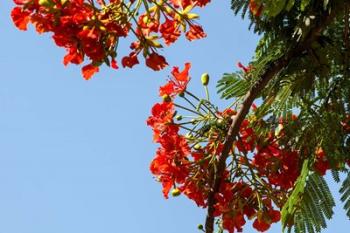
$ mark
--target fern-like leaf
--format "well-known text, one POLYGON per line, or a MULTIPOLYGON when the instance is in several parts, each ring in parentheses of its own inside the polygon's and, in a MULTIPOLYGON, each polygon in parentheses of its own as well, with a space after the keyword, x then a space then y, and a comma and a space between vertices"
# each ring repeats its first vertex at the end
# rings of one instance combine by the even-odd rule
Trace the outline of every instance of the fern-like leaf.
POLYGON ((324 178, 315 173, 308 175, 309 171, 308 168, 305 168, 306 164, 304 162, 302 173, 298 179, 297 184, 286 204, 282 210, 282 215, 283 231, 286 227, 289 233, 293 227, 295 233, 315 233, 321 232, 321 230, 327 227, 326 220, 332 219, 333 213, 333 208, 335 205, 331 192, 324 178))
POLYGON ((344 208, 346 212, 346 213, 350 220, 350 172, 349 172, 346 178, 342 184, 342 186, 340 190, 341 195, 341 200, 344 204, 344 208))
POLYGON ((217 87, 218 89, 218 93, 221 94, 221 98, 226 99, 234 98, 237 97, 241 97, 245 95, 249 89, 250 85, 251 84, 238 73, 233 73, 231 74, 224 74, 223 78, 222 79, 218 81, 217 87))

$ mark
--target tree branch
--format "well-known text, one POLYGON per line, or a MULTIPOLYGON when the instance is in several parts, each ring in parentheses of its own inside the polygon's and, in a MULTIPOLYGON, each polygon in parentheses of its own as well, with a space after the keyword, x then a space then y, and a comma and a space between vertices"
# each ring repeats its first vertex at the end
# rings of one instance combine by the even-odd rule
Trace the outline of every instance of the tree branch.
POLYGON ((215 195, 219 190, 222 179, 223 172, 225 171, 226 165, 226 161, 229 155, 235 139, 239 132, 240 127, 247 114, 248 114, 251 106, 256 98, 267 85, 272 78, 274 77, 295 58, 299 56, 308 49, 315 40, 320 36, 322 31, 330 24, 340 10, 343 10, 345 6, 349 7, 349 0, 347 0, 333 10, 328 14, 321 18, 319 22, 311 29, 303 41, 301 41, 287 51, 285 55, 273 62, 269 66, 256 83, 248 92, 245 96, 243 101, 239 108, 238 113, 232 118, 232 122, 227 133, 224 143, 223 150, 218 162, 216 172, 212 169, 210 173, 210 181, 211 189, 208 196, 208 206, 205 227, 205 233, 213 233, 214 229, 214 222, 215 218, 213 214, 215 210, 214 206, 216 202, 215 195))

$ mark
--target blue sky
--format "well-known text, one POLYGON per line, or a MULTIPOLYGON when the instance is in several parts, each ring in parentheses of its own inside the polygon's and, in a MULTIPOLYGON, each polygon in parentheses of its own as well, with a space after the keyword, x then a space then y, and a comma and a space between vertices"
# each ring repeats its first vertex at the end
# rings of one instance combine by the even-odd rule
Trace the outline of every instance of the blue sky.
MULTIPOLYGON (((0 30, 1 34, 0 55, 0 233, 159 233, 198 232, 195 227, 204 220, 205 211, 196 207, 194 203, 182 197, 166 200, 162 198, 161 187, 152 177, 148 169, 156 148, 152 141, 152 133, 145 123, 151 107, 159 99, 157 95, 158 88, 164 81, 170 71, 154 72, 140 65, 131 70, 122 69, 115 71, 105 67, 90 81, 84 81, 80 74, 80 68, 75 66, 64 67, 62 63, 64 51, 54 45, 49 35, 37 36, 32 27, 26 32, 19 32, 13 25, 9 16, 13 3, 9 0, 0 2, 0 30)), ((248 25, 238 17, 234 17, 229 8, 229 1, 213 2, 204 11, 200 11, 201 21, 208 35, 206 39, 190 43, 181 40, 175 45, 163 51, 171 65, 181 66, 188 61, 192 62, 191 76, 194 92, 202 93, 202 89, 197 89, 201 73, 208 72, 212 77, 211 88, 213 94, 216 81, 221 77, 222 73, 233 71, 238 60, 247 63, 252 55, 257 37, 247 30, 248 25)), ((345 216, 344 212, 339 206, 336 210, 336 215, 325 232, 345 233, 350 225, 345 216)), ((128 54, 126 43, 122 43, 120 54, 128 54)), ((280 226, 276 225, 269 232, 280 232, 280 226)), ((246 232, 253 232, 248 223, 246 232)))

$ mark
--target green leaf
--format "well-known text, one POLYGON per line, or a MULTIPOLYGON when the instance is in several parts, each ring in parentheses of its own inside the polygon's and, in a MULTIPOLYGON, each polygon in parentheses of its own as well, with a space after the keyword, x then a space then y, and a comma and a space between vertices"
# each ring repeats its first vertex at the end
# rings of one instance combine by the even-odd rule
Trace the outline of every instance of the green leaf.
POLYGON ((346 178, 343 182, 340 190, 338 191, 342 194, 341 199, 341 200, 344 204, 344 208, 346 212, 346 213, 350 220, 350 172, 349 172, 346 178))
POLYGON ((281 12, 284 8, 286 1, 287 0, 271 0, 266 3, 266 8, 265 10, 269 17, 274 17, 281 13, 281 12))
POLYGON ((217 91, 220 95, 221 93, 221 98, 228 99, 236 97, 241 97, 245 95, 249 89, 250 87, 250 83, 239 74, 237 73, 228 74, 226 73, 221 80, 219 80, 217 85, 218 91, 217 91))
POLYGON ((282 209, 281 216, 282 214, 282 220, 283 232, 289 222, 292 221, 292 217, 293 218, 301 197, 301 196, 304 192, 304 190, 306 182, 309 172, 309 161, 305 160, 302 167, 301 173, 300 175, 296 181, 294 189, 292 193, 285 204, 282 209))
POLYGON ((286 10, 289 11, 291 10, 295 3, 295 0, 289 0, 286 7, 286 10))
MULTIPOLYGON (((298 202, 294 202, 294 211, 288 220, 294 225, 289 224, 287 232, 290 232, 292 227, 294 227, 294 233, 310 233, 321 232, 321 230, 327 227, 326 220, 331 219, 334 213, 333 208, 335 205, 332 195, 328 186, 324 178, 316 173, 313 173, 305 179, 303 192, 299 192, 298 195, 299 195, 298 202)), ((282 213, 282 219, 283 217, 283 211, 282 213)))
POLYGON ((308 5, 309 5, 311 0, 302 0, 301 3, 301 11, 304 11, 308 5))

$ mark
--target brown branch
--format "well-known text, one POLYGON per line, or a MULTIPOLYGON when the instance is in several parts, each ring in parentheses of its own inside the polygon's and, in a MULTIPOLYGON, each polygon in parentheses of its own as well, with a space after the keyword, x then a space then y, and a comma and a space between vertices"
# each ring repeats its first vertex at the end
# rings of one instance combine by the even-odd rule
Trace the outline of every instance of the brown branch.
POLYGON ((251 106, 256 98, 267 85, 272 78, 274 77, 295 58, 299 56, 308 49, 315 40, 320 36, 322 31, 330 24, 340 10, 345 6, 349 6, 349 0, 343 2, 343 4, 334 9, 328 14, 321 18, 319 22, 311 29, 303 41, 301 41, 286 52, 286 54, 272 63, 261 76, 255 85, 251 87, 251 88, 245 96, 237 114, 232 119, 232 121, 225 139, 223 149, 216 168, 216 172, 212 169, 210 173, 210 179, 209 184, 212 186, 208 196, 208 206, 205 227, 205 233, 213 233, 214 229, 214 222, 215 218, 213 214, 215 210, 215 195, 219 190, 222 180, 222 176, 226 166, 226 162, 231 150, 235 139, 239 132, 240 127, 247 114, 248 114, 251 106))

